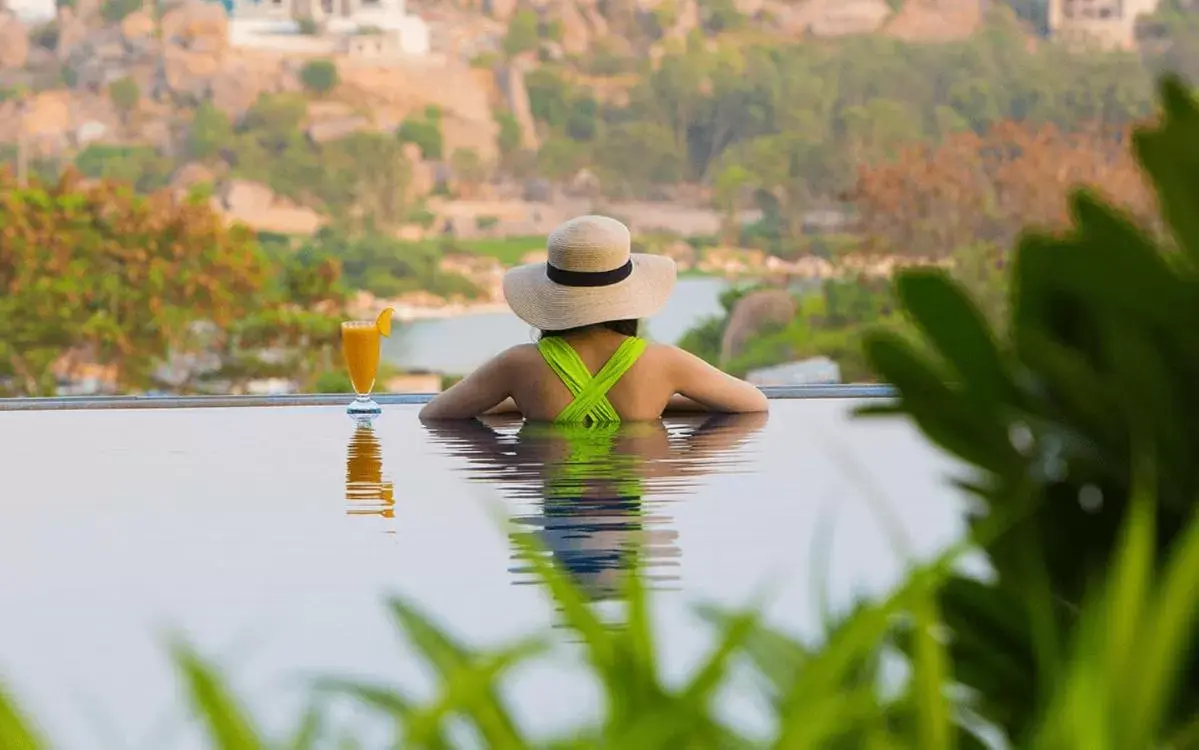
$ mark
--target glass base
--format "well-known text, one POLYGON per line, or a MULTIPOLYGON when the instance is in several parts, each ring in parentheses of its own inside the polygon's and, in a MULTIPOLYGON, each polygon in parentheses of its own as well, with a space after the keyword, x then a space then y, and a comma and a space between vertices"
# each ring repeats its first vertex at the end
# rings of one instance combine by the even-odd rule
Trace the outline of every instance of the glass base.
POLYGON ((381 406, 368 396, 366 397, 358 397, 347 406, 347 413, 353 416, 373 416, 381 414, 381 406))

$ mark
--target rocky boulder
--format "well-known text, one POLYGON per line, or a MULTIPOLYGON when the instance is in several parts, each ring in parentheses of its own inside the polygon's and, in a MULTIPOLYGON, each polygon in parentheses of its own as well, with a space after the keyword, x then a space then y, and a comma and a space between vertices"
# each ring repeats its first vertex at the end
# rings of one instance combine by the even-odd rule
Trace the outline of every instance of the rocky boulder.
POLYGON ((162 20, 163 39, 169 44, 195 51, 213 54, 223 52, 228 45, 229 31, 228 17, 221 4, 196 0, 187 0, 164 14, 162 20))
POLYGON ((581 54, 587 51, 591 43, 592 35, 587 19, 572 0, 566 0, 555 7, 554 14, 562 29, 562 37, 561 42, 562 48, 568 55, 581 54))
POLYGON ((508 22, 515 13, 517 5, 517 0, 484 0, 483 7, 484 12, 499 21, 508 22))
POLYGON ((25 66, 28 60, 30 49, 28 30, 18 17, 10 13, 2 13, 0 17, 0 71, 20 69, 25 66))
POLYGON ((99 89, 127 75, 139 57, 130 55, 120 28, 113 27, 89 31, 82 21, 72 21, 72 27, 82 28, 82 35, 68 45, 65 29, 60 36, 58 53, 66 71, 70 72, 73 88, 78 89, 86 88, 99 89))
POLYGON ((437 168, 434 164, 424 161, 419 146, 413 143, 405 143, 401 149, 405 160, 410 166, 409 190, 412 195, 418 197, 425 197, 432 193, 437 185, 437 168))
POLYGON ((129 14, 120 23, 121 32, 127 45, 136 46, 147 45, 153 40, 155 33, 155 23, 151 14, 143 10, 129 14))
POLYGON ((268 186, 260 183, 242 180, 232 180, 224 188, 220 197, 223 207, 230 212, 239 215, 248 215, 267 211, 273 207, 276 200, 274 194, 268 186))
POLYGON ((59 60, 64 61, 68 60, 86 40, 89 34, 89 28, 82 18, 78 17, 70 7, 64 5, 57 8, 57 18, 58 34, 56 50, 56 54, 59 60))
POLYGON ((206 185, 211 186, 216 183, 217 178, 214 172, 204 165, 192 162, 185 165, 176 171, 171 180, 170 189, 179 198, 185 197, 195 188, 206 185))
POLYGON ((790 293, 783 289, 767 289, 749 293, 737 302, 730 315, 721 343, 720 363, 724 365, 743 353, 746 344, 752 336, 766 327, 775 325, 780 326, 790 323, 796 313, 796 302, 790 293))
POLYGON ((247 110, 267 88, 264 81, 250 67, 240 63, 235 63, 221 68, 210 81, 210 95, 213 106, 233 118, 238 118, 247 110))
POLYGON ((540 146, 523 71, 519 65, 511 64, 497 71, 497 82, 510 111, 521 131, 521 148, 536 151, 540 146))
POLYGON ((888 36, 910 42, 946 42, 967 38, 981 26, 984 13, 983 0, 908 0, 887 25, 883 32, 888 36))
POLYGON ((187 94, 201 98, 207 95, 213 81, 223 70, 222 57, 210 54, 193 52, 187 49, 171 45, 166 47, 163 54, 167 85, 174 92, 187 94))

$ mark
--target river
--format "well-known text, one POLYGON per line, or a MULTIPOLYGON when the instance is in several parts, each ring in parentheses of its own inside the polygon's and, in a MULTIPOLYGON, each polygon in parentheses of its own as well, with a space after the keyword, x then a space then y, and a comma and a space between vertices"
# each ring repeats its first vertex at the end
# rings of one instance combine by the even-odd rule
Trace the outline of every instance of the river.
MULTIPOLYGON (((409 371, 430 371, 456 375, 466 374, 509 346, 534 341, 534 330, 513 314, 507 313, 470 315, 449 318, 420 320, 396 327, 396 332, 383 343, 383 356, 387 361, 409 371)), ((719 294, 729 286, 729 281, 716 277, 688 277, 679 280, 670 300, 660 313, 648 321, 648 333, 654 340, 674 344, 689 330, 704 318, 720 314, 719 294)))

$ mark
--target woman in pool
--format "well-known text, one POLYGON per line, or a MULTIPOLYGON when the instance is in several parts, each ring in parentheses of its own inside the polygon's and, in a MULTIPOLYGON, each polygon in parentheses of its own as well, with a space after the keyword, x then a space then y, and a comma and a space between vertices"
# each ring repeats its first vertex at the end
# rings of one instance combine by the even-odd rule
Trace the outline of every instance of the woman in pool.
POLYGON ((564 223, 549 234, 547 262, 520 266, 507 272, 503 285, 506 301, 517 316, 541 331, 538 343, 511 347, 432 400, 419 412, 422 420, 467 419, 490 413, 517 411, 530 421, 587 424, 657 420, 665 411, 764 412, 769 406, 763 394, 755 387, 725 373, 677 347, 649 343, 637 336, 639 321, 655 314, 668 299, 677 275, 673 259, 631 252, 630 230, 617 220, 600 216, 583 216, 564 223))

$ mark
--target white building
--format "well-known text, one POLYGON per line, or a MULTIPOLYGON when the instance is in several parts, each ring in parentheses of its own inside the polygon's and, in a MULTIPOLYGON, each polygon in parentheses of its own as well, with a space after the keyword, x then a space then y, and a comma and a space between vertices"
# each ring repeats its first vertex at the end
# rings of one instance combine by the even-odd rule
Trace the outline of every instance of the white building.
POLYGON ((230 31, 231 43, 237 46, 315 53, 342 53, 357 57, 380 58, 403 57, 422 57, 430 53, 430 33, 428 24, 420 16, 407 14, 405 0, 234 0, 231 14, 230 31), (307 22, 315 24, 317 34, 306 34, 301 26, 307 22))
POLYGON ((1071 43, 1092 44, 1105 48, 1116 48, 1131 49, 1135 46, 1137 20, 1140 16, 1152 14, 1160 4, 1160 0, 1049 0, 1049 28, 1052 35, 1071 43))
POLYGON ((35 24, 53 20, 56 16, 56 4, 54 0, 7 0, 2 5, 24 22, 28 24, 35 24))

